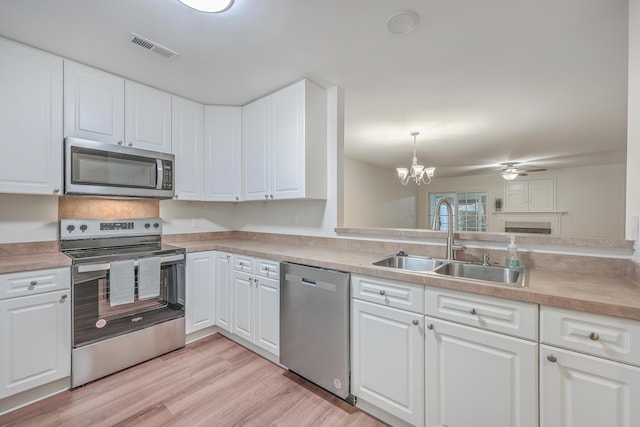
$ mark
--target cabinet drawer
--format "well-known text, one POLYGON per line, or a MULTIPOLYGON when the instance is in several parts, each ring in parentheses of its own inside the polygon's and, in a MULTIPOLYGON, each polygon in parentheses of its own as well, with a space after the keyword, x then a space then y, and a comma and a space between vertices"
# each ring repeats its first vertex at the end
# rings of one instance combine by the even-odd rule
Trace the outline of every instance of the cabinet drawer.
POLYGON ((233 270, 238 271, 249 273, 255 273, 255 258, 250 256, 243 255, 237 254, 233 254, 233 270))
POLYGON ((70 268, 58 268, 56 269, 46 269, 12 273, 0 275, 0 299, 3 299, 38 294, 70 288, 70 268))
POLYGON ((640 366, 640 321, 613 317, 553 307, 542 306, 540 311, 541 315, 541 342, 558 346, 622 362, 640 366))
POLYGON ((453 321, 491 331, 537 341, 538 335, 538 306, 535 304, 482 295, 450 290, 427 288, 425 292, 425 306, 427 315, 453 321))
POLYGON ((279 280, 280 269, 279 271, 279 262, 271 260, 259 258, 256 258, 256 268, 255 275, 279 280))
POLYGON ((424 286, 416 284, 385 279, 352 274, 351 279, 351 297, 380 304, 386 306, 408 310, 423 314, 424 312, 423 298, 424 294, 424 286))

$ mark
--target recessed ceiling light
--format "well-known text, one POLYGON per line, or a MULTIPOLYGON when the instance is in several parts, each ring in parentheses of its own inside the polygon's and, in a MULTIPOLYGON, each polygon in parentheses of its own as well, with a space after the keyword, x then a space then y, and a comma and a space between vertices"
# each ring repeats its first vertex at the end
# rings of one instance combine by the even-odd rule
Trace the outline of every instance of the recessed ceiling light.
POLYGON ((406 10, 399 12, 389 18, 386 24, 387 31, 392 34, 405 34, 410 32, 416 27, 419 20, 419 15, 415 12, 406 10))
POLYGON ((177 0, 189 7, 202 12, 213 13, 217 13, 222 12, 228 9, 232 6, 234 0, 177 0))

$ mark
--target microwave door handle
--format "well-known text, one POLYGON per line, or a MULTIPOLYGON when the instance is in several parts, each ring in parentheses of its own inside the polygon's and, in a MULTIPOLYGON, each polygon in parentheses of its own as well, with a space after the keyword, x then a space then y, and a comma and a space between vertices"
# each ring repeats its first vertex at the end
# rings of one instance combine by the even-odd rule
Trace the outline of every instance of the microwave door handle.
POLYGON ((156 189, 162 189, 163 179, 164 174, 163 173, 163 167, 162 160, 160 159, 156 159, 156 173, 157 171, 156 178, 156 189))

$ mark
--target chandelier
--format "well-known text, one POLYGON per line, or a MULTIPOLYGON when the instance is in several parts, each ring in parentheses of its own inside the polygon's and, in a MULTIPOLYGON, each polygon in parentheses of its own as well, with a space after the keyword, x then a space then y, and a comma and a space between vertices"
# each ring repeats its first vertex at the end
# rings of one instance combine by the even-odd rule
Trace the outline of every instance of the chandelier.
POLYGON ((428 184, 430 183, 435 171, 435 167, 431 167, 425 168, 424 166, 417 163, 416 150, 416 137, 420 132, 412 132, 414 148, 413 151, 413 158, 411 168, 397 168, 398 177, 402 185, 407 185, 410 180, 414 181, 417 185, 421 185, 421 183, 428 184))

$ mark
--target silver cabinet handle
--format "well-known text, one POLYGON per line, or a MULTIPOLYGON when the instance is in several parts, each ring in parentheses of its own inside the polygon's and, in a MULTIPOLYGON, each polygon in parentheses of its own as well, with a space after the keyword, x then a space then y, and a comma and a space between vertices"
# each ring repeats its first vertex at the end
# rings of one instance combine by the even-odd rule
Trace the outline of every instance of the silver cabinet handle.
POLYGON ((177 193, 174 197, 174 199, 178 199, 179 197, 179 196, 177 193))
POLYGON ((379 293, 382 297, 383 296, 386 294, 386 291, 384 290, 380 290, 379 293))
POLYGON ((471 315, 475 315, 477 314, 477 310, 475 308, 471 308, 473 309, 469 310, 469 312, 471 315))
POLYGON ((265 199, 268 199, 269 198, 267 194, 265 194, 265 199))
POLYGON ((552 354, 548 354, 546 358, 547 358, 547 360, 553 363, 557 362, 557 357, 552 354))
POLYGON ((120 140, 116 143, 119 145, 123 145, 123 141, 121 140, 120 140))
POLYGON ((419 320, 415 319, 412 321, 413 325, 417 325, 415 326, 419 325, 419 320))
POLYGON ((64 302, 68 296, 67 294, 62 294, 60 298, 61 302, 64 302))
POLYGON ((38 282, 34 280, 30 282, 30 286, 35 286, 39 283, 38 282))
POLYGON ((53 190, 53 194, 58 194, 60 191, 60 189, 58 188, 54 188, 53 190))
POLYGON ((131 143, 130 141, 128 144, 129 147, 132 147, 133 145, 132 141, 131 143))
POLYGON ((428 324, 427 327, 427 329, 432 330, 434 329, 434 325, 432 324, 428 324))
POLYGON ((239 197, 237 195, 235 198, 236 201, 239 201, 239 197))
POLYGON ((595 332, 591 332, 589 336, 590 339, 596 341, 600 339, 599 334, 595 332))
POLYGON ((275 196, 271 195, 268 197, 272 200, 275 198, 273 197, 275 196))

